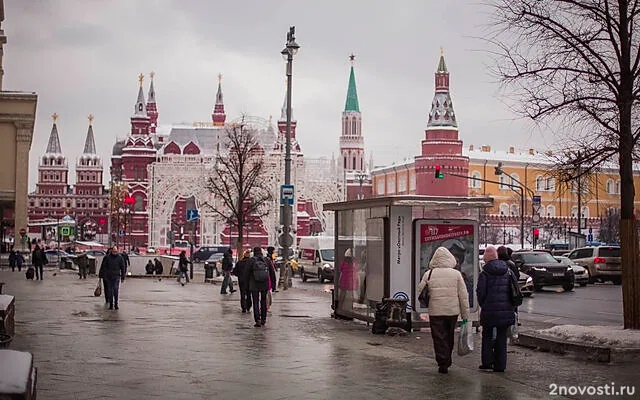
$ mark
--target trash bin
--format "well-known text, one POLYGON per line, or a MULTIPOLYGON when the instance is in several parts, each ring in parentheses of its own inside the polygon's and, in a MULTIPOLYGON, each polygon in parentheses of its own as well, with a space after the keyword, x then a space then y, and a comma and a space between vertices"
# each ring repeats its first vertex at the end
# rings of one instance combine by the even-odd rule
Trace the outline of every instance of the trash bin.
POLYGON ((97 274, 96 273, 97 267, 97 259, 94 257, 88 257, 88 274, 93 275, 97 274))
POLYGON ((213 279, 214 277, 214 265, 209 263, 205 263, 204 265, 205 273, 205 281, 208 279, 213 279))

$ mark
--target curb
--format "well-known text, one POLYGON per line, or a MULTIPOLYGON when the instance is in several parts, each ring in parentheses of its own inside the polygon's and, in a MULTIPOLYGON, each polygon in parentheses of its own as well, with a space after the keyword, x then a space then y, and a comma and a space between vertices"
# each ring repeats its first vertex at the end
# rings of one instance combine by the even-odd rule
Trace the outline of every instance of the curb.
POLYGON ((519 333, 517 341, 514 341, 514 344, 524 347, 560 354, 570 354, 579 359, 589 361, 595 361, 603 363, 620 362, 632 362, 640 360, 640 348, 621 348, 569 341, 549 336, 537 334, 532 332, 519 333))

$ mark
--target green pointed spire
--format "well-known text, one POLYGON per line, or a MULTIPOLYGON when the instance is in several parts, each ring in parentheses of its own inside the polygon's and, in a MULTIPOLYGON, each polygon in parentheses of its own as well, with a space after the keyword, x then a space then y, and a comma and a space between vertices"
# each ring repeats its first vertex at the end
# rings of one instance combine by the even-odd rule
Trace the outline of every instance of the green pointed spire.
MULTIPOLYGON (((351 111, 360 112, 357 94, 355 79, 355 75, 353 65, 351 67, 349 80, 348 89, 344 111, 351 111)), ((351 54, 350 59, 353 64, 355 56, 351 54)))
POLYGON ((448 73, 444 58, 444 52, 442 46, 441 48, 441 55, 437 71, 439 73, 448 73))

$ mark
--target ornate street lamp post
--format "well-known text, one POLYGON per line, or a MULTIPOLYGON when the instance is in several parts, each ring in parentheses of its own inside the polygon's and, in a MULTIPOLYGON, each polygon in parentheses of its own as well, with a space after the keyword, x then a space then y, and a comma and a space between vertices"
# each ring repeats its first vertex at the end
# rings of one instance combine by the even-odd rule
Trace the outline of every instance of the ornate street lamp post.
MULTIPOLYGON (((284 185, 291 185, 291 129, 292 99, 292 72, 293 58, 297 53, 300 47, 295 40, 295 27, 291 26, 287 35, 287 40, 285 48, 280 53, 287 62, 286 72, 287 80, 287 106, 286 129, 285 156, 285 176, 284 185)), ((282 206, 281 211, 281 218, 283 226, 280 244, 283 250, 283 261, 280 267, 280 274, 283 283, 283 287, 286 289, 288 285, 286 274, 290 253, 290 249, 293 244, 291 238, 292 208, 287 199, 282 206)))
MULTIPOLYGON (((130 232, 132 228, 131 225, 131 220, 132 216, 131 215, 133 211, 133 207, 136 201, 133 196, 127 195, 124 200, 125 208, 125 233, 128 237, 129 246, 132 247, 131 240, 131 234, 130 232), (127 231, 127 222, 126 222, 127 214, 129 217, 129 227, 127 231)), ((127 251, 126 246, 127 241, 125 240, 125 243, 123 251, 127 251)))

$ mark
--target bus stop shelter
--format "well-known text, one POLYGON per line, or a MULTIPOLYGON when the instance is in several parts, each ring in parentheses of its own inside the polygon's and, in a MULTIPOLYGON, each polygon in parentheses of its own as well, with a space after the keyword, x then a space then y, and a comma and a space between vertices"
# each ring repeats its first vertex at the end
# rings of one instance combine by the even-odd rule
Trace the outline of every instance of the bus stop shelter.
POLYGON ((447 247, 458 260, 456 267, 462 273, 469 292, 471 311, 477 310, 475 291, 479 269, 478 251, 479 241, 478 228, 481 209, 493 207, 493 199, 486 197, 453 197, 401 195, 323 204, 324 211, 335 211, 335 271, 333 305, 335 318, 351 318, 371 322, 375 320, 376 305, 387 299, 407 300, 406 309, 410 328, 428 326, 428 310, 421 307, 417 299, 417 287, 436 248, 442 246, 447 247))

